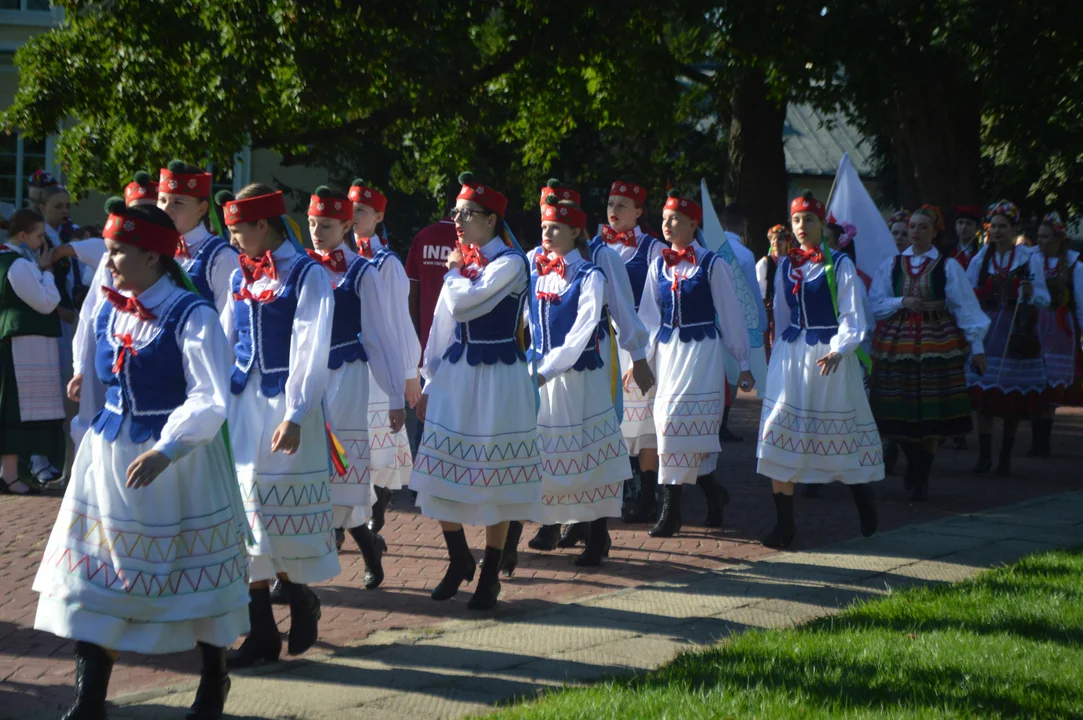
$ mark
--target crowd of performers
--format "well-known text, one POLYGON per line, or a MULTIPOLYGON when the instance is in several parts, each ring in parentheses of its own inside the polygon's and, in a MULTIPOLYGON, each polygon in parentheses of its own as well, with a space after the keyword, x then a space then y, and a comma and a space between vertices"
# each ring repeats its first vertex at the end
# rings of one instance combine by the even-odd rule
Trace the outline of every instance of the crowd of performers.
MULTIPOLYGON (((382 528, 389 491, 409 485, 422 515, 440 523, 448 553, 447 569, 431 598, 446 601, 477 578, 469 609, 490 610, 499 601, 501 573, 513 575, 525 521, 539 524, 528 546, 541 551, 584 544, 573 564, 598 567, 610 553, 609 519, 651 524, 650 536, 671 538, 682 530, 681 498, 686 485, 700 488, 708 528, 721 526, 728 494, 715 477, 722 421, 731 393, 723 371, 727 354, 737 366, 737 387, 751 391, 750 336, 737 296, 746 277, 702 241, 703 209, 693 198, 670 191, 662 211, 662 240, 641 229, 648 191, 631 181, 617 180, 610 189, 605 227, 592 239, 577 191, 554 180, 541 189, 541 246, 525 254, 505 226, 506 196, 465 173, 451 217, 457 235, 423 352, 408 314, 409 285, 402 264, 377 232, 388 200, 359 180, 346 193, 318 187, 307 208, 311 250, 303 249, 280 192, 259 184, 211 198, 211 175, 176 160, 153 182, 145 172, 108 204, 104 236, 46 251, 49 222, 34 208, 14 213, 0 258, 0 365, 5 489, 17 493, 13 463, 29 448, 49 457, 63 416, 62 397, 30 379, 44 361, 58 373, 63 287, 50 268, 65 258, 91 270, 69 345, 72 370, 66 396, 81 406, 70 426, 78 444, 68 486, 33 586, 40 595, 35 627, 76 641, 76 701, 66 718, 103 718, 110 672, 119 652, 172 653, 198 646, 204 666, 191 718, 220 718, 230 683, 227 670, 278 661, 283 648, 272 610, 272 592, 290 607, 287 654, 305 653, 317 639, 321 603, 309 586, 339 574, 338 552, 348 534, 364 556, 368 590, 384 581, 382 528), (407 404, 424 425, 414 454, 404 431, 407 404), (478 567, 463 525, 484 526, 485 547, 478 567), (642 486, 625 499, 634 460, 642 486), (227 231, 211 230, 218 202, 227 231)), ((928 206, 890 218, 900 251, 868 277, 858 273, 853 254, 857 228, 836 222, 808 192, 792 200, 789 225, 770 229, 771 253, 746 271, 765 306, 769 360, 756 453, 758 472, 771 480, 777 523, 761 542, 781 549, 795 540, 794 489, 841 481, 851 489, 863 536, 875 533, 878 520, 871 484, 884 478, 884 440, 907 456, 905 483, 916 501, 927 498, 930 466, 942 442, 971 432, 971 408, 979 415, 979 474, 992 470, 992 420, 1004 422, 996 474, 1007 475, 1019 419, 1034 423, 1035 455, 1046 456, 1055 405, 1079 401, 1080 267, 1057 216, 1044 218, 1037 249, 1015 244, 1021 217, 1013 204, 1001 201, 984 214, 987 243, 976 250, 980 212, 957 212, 967 236, 949 250, 940 210, 928 206)))

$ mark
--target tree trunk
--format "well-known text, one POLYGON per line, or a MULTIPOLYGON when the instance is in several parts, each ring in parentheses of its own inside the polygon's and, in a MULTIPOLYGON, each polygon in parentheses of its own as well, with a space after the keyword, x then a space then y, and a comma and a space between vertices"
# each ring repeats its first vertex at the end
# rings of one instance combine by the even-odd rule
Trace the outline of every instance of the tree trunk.
POLYGON ((729 202, 735 202, 742 206, 748 221, 746 242, 758 258, 767 252, 768 244, 766 237, 767 230, 775 224, 786 222, 787 182, 783 141, 786 108, 769 99, 765 75, 759 68, 752 68, 745 72, 736 84, 731 97, 731 118, 729 140, 729 165, 725 186, 725 194, 729 202))

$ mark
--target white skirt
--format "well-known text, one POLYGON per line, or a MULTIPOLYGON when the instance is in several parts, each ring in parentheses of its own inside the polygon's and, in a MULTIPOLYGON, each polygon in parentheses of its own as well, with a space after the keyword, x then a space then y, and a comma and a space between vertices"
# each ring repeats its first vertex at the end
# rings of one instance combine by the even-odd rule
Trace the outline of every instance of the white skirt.
POLYGON ((862 364, 854 354, 847 355, 833 374, 821 377, 816 361, 831 351, 827 344, 809 345, 802 334, 795 342, 780 341, 773 346, 762 408, 757 453, 758 460, 757 472, 777 481, 813 484, 836 482, 859 484, 882 480, 884 476, 881 439, 865 393, 862 364))
POLYGON ((372 482, 378 487, 395 490, 405 487, 409 482, 413 460, 409 438, 405 425, 398 433, 391 433, 388 414, 390 409, 388 396, 370 374, 369 385, 368 423, 370 443, 372 482))
POLYGON ((504 521, 528 519, 540 500, 542 488, 534 388, 525 363, 469 366, 464 355, 457 363, 443 362, 425 389, 428 399, 424 429, 409 485, 418 493, 417 503, 423 515, 437 520, 474 525, 493 525, 504 521))
POLYGON ((608 365, 597 370, 569 371, 547 382, 540 390, 541 402, 538 418, 538 432, 542 455, 542 497, 531 519, 542 524, 591 521, 596 519, 620 516, 624 481, 631 478, 631 465, 613 404, 608 365))
POLYGON ((300 446, 295 454, 271 453, 271 442, 275 430, 286 417, 286 396, 285 391, 270 399, 260 392, 260 374, 254 368, 242 393, 234 396, 230 408, 229 425, 238 478, 248 520, 257 544, 250 548, 250 573, 253 581, 272 579, 277 573, 286 573, 294 583, 309 584, 334 578, 340 571, 334 540, 328 461, 328 447, 323 408, 313 407, 302 421, 300 446))
POLYGON ((152 449, 156 441, 132 444, 127 420, 113 443, 91 430, 78 448, 69 483, 33 585, 40 595, 34 628, 67 638, 92 643, 109 649, 154 654, 181 652, 201 641, 224 648, 248 630, 248 584, 242 508, 234 506, 233 475, 224 446, 219 440, 199 447, 174 462, 148 486, 137 489, 125 488, 127 467, 143 453, 152 449))
POLYGON ((337 369, 330 371, 326 407, 329 423, 344 448, 347 466, 347 475, 341 476, 334 472, 330 476, 331 501, 334 507, 334 527, 355 528, 369 520, 375 496, 371 481, 368 429, 369 370, 367 362, 347 362, 337 369))
MULTIPOLYGON (((623 374, 629 371, 633 365, 631 355, 618 347, 617 352, 620 365, 620 385, 622 394, 623 414, 621 429, 629 454, 635 456, 643 449, 656 449, 658 444, 654 421, 654 401, 657 387, 652 387, 645 396, 633 381, 628 390, 623 389, 623 374)), ((600 350, 607 365, 611 356, 613 339, 612 333, 601 343, 600 350)))
POLYGON ((658 439, 659 467, 658 484, 694 484, 701 473, 701 466, 710 467, 718 460, 707 458, 721 450, 718 436, 723 408, 724 376, 724 362, 721 338, 687 342, 679 341, 676 330, 668 342, 658 344, 656 353, 657 389, 654 405, 654 420, 658 439))

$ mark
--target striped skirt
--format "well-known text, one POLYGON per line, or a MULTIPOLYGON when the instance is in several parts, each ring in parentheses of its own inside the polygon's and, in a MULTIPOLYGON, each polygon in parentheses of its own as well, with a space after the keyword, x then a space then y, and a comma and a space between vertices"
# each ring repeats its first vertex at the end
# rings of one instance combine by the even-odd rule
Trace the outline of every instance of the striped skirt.
POLYGON ((972 429, 971 410, 965 373, 970 345, 950 314, 945 311, 928 312, 920 315, 903 311, 878 326, 872 349, 874 368, 871 381, 870 404, 881 436, 897 440, 910 441, 957 436, 968 433, 972 429))

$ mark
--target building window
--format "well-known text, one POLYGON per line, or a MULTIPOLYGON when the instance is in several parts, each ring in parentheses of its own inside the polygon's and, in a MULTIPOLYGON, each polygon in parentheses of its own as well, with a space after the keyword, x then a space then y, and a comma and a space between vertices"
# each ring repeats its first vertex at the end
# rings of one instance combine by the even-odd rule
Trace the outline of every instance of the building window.
POLYGON ((0 0, 0 10, 31 12, 51 12, 49 0, 0 0))
POLYGON ((23 207, 27 189, 27 180, 34 171, 40 168, 50 169, 48 141, 35 142, 14 134, 0 134, 0 204, 9 205, 16 209, 23 207))

